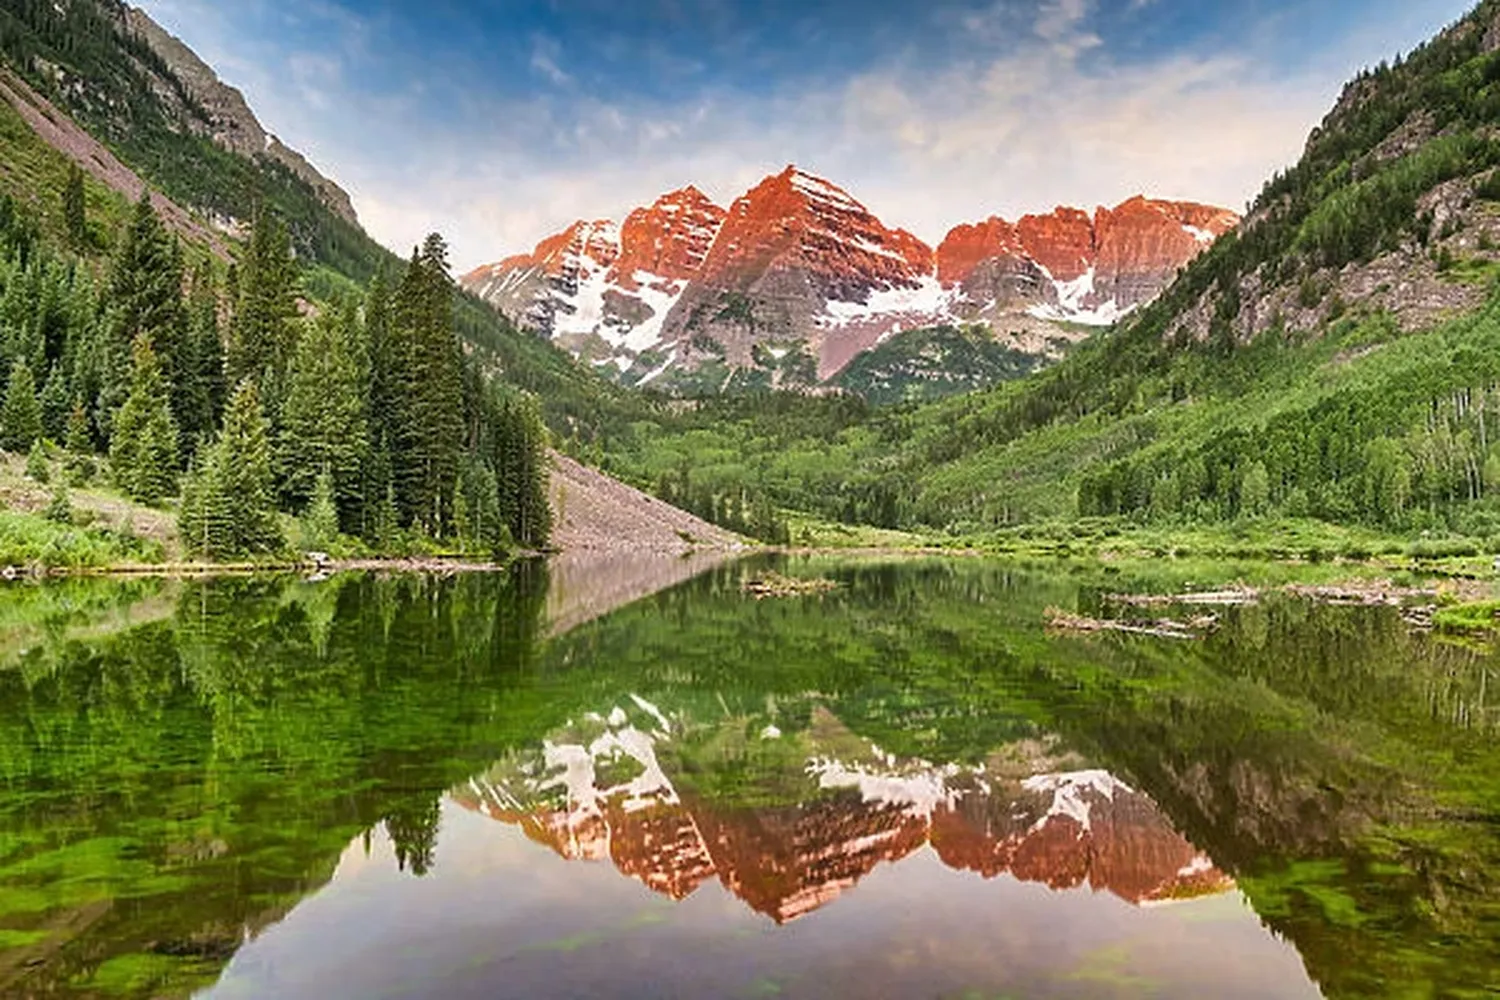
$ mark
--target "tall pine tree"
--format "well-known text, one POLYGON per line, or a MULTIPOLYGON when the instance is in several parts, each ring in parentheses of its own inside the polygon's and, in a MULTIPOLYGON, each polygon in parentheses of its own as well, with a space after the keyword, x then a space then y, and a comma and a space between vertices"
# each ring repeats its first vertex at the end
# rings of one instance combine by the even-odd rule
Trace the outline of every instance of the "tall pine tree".
POLYGON ((227 407, 221 436, 201 453, 185 486, 179 526, 184 542, 193 551, 208 558, 220 559, 268 554, 283 548, 284 542, 276 512, 275 487, 269 432, 254 379, 245 378, 236 389, 227 407))
POLYGON ((42 412, 37 398, 34 378, 28 364, 19 360, 13 365, 7 387, 4 403, 0 410, 0 448, 15 453, 26 453, 42 434, 42 412))
POLYGON ((212 435, 221 418, 226 400, 226 378, 224 353, 219 321, 220 297, 211 262, 205 258, 193 270, 187 311, 188 321, 182 366, 181 408, 178 414, 184 454, 190 454, 203 441, 212 435))
POLYGON ((117 485, 134 499, 146 503, 155 503, 175 492, 178 468, 178 433, 170 405, 166 379, 149 336, 140 333, 135 340, 129 396, 115 414, 110 451, 111 468, 117 485))
POLYGON ((114 412, 129 391, 134 345, 142 335, 148 339, 163 373, 163 390, 172 404, 174 419, 181 404, 179 368, 186 323, 182 292, 183 280, 180 248, 168 234, 153 209, 148 192, 142 193, 112 264, 108 292, 111 333, 106 349, 110 353, 100 392, 101 425, 112 428, 114 412))
POLYGON ((355 354, 358 321, 351 311, 322 314, 303 335, 295 355, 279 438, 278 461, 283 495, 295 510, 305 506, 320 475, 330 476, 342 526, 347 533, 357 532, 365 498, 363 478, 367 456, 368 428, 361 361, 355 354))
POLYGON ((387 348, 391 366, 391 465, 395 489, 403 520, 436 537, 451 533, 454 495, 463 447, 462 355, 453 324, 453 286, 448 266, 446 243, 435 233, 415 252, 395 296, 393 321, 387 348))
POLYGON ((247 378, 256 380, 261 404, 274 427, 279 421, 298 328, 298 285, 291 244, 287 231, 273 215, 263 210, 255 224, 249 247, 235 281, 238 297, 231 326, 226 362, 229 381, 237 385, 247 378))
POLYGON ((550 538, 552 523, 549 499, 549 462, 545 430, 536 398, 528 394, 502 390, 498 408, 497 430, 495 435, 496 469, 500 498, 501 514, 515 542, 523 546, 538 549, 544 547, 550 538))

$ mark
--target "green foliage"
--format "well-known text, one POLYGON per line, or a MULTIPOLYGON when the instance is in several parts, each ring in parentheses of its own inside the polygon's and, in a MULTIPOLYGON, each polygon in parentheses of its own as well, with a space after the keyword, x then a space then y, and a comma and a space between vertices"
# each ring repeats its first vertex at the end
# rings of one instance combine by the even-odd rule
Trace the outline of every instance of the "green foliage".
POLYGON ((46 449, 40 439, 34 441, 28 455, 26 466, 26 476, 39 484, 45 484, 49 482, 51 477, 49 463, 46 449))
POLYGON ((42 515, 48 520, 59 524, 68 525, 72 524, 73 512, 68 488, 65 482, 60 481, 54 488, 50 496, 49 502, 42 515))
POLYGON ((267 421, 261 408, 256 380, 248 377, 241 382, 230 400, 220 437, 201 452, 184 487, 178 527, 188 550, 206 558, 221 559, 262 556, 279 552, 285 544, 276 513, 276 494, 267 421))
POLYGON ((247 378, 255 379, 260 397, 275 428, 278 424, 297 335, 297 274, 288 233, 276 216, 264 212, 256 219, 250 243, 238 273, 238 298, 231 327, 226 362, 228 381, 237 385, 247 378))
POLYGON ((325 470, 316 477, 310 500, 301 522, 304 549, 326 551, 336 547, 339 537, 339 513, 336 501, 333 475, 325 470))
POLYGON ((100 394, 100 412, 105 415, 105 426, 114 427, 114 410, 135 386, 128 384, 129 370, 123 363, 125 346, 147 341, 153 353, 153 363, 160 366, 160 384, 153 386, 170 408, 175 424, 185 410, 181 367, 186 321, 182 297, 183 271, 179 246, 169 235, 152 207, 149 192, 143 192, 112 263, 108 287, 109 331, 103 362, 109 366, 100 394))
POLYGON ((296 349, 277 453, 282 495, 293 508, 299 508, 314 495, 316 482, 325 475, 332 481, 340 523, 352 533, 360 523, 365 500, 363 479, 369 444, 364 376, 354 348, 362 333, 352 309, 336 313, 329 310, 305 328, 296 349))
POLYGON ((515 543, 530 549, 540 549, 546 546, 551 534, 552 520, 548 489, 550 463, 546 443, 546 431, 542 423, 540 407, 534 396, 505 392, 497 400, 491 395, 491 407, 495 414, 495 437, 489 449, 500 494, 498 507, 503 529, 515 543))
POLYGON ((382 381, 393 388, 390 404, 393 413, 385 422, 394 431, 389 439, 396 494, 403 522, 418 527, 431 536, 440 537, 452 531, 452 508, 464 440, 461 350, 453 326, 453 291, 444 241, 434 233, 416 250, 394 295, 391 326, 383 355, 394 371, 382 381))
POLYGON ((36 395, 35 384, 30 368, 24 361, 16 361, 11 370, 3 405, 0 409, 0 448, 17 453, 28 451, 42 434, 42 412, 36 395))
POLYGON ((130 497, 143 503, 154 504, 175 493, 178 470, 178 430, 172 414, 168 384, 148 333, 137 334, 133 349, 129 396, 115 414, 110 447, 110 465, 116 484, 130 497))
POLYGON ((81 485, 95 474, 94 447, 89 419, 83 405, 75 405, 68 418, 65 445, 65 466, 70 480, 75 485, 81 485))
POLYGON ((958 328, 946 326, 901 332, 858 356, 832 380, 832 385, 858 395, 875 405, 921 402, 980 390, 1023 377, 1038 368, 1042 359, 1001 345, 987 327, 958 328))
POLYGON ((41 517, 0 509, 0 565, 66 569, 100 569, 160 562, 162 555, 160 546, 133 535, 96 528, 82 528, 41 517))
POLYGON ((69 242, 76 249, 87 249, 89 242, 89 236, 85 187, 82 169, 75 163, 70 166, 62 200, 62 209, 69 242))

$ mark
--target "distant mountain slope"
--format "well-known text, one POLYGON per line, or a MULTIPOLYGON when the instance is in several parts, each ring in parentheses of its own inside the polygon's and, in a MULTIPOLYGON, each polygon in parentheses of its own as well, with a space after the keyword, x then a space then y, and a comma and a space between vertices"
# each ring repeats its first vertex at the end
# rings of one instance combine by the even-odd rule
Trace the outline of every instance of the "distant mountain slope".
MULTIPOLYGON (((41 140, 80 166, 102 184, 133 201, 138 199, 146 185, 139 175, 124 164, 107 148, 36 92, 23 80, 0 68, 0 97, 41 140)), ((229 257, 227 244, 222 235, 164 195, 152 191, 152 202, 157 212, 169 227, 187 240, 210 248, 223 260, 229 257)))
MULTIPOLYGON (((269 134, 243 98, 187 47, 119 0, 0 4, 0 61, 18 76, 3 77, 6 101, 44 141, 110 187, 133 198, 147 182, 159 210, 188 241, 230 252, 260 203, 278 215, 291 230, 309 296, 317 297, 364 283, 377 272, 398 273, 404 260, 372 239, 358 224, 348 195, 269 134)), ((486 372, 541 395, 548 425, 564 440, 596 443, 640 414, 641 405, 540 338, 518 332, 508 321, 470 295, 457 299, 455 320, 464 341, 484 359, 486 372)), ((56 191, 30 190, 37 178, 13 178, 22 201, 32 201, 43 214, 56 212, 56 191)))
POLYGON ((861 354, 897 332, 951 323, 979 323, 990 329, 1002 348, 1049 361, 1094 326, 1107 325, 1155 297, 1179 269, 1239 221, 1231 211, 1194 204, 1136 199, 1091 215, 1071 208, 1010 223, 998 218, 955 228, 935 251, 905 231, 890 229, 845 190, 789 165, 722 210, 693 187, 668 194, 618 225, 609 220, 582 221, 539 244, 535 251, 477 269, 462 282, 522 326, 537 330, 631 384, 698 390, 736 386, 809 387, 830 380, 861 354))
POLYGON ((551 499, 554 520, 553 543, 566 552, 590 551, 606 554, 650 552, 678 556, 699 549, 736 550, 744 545, 735 535, 558 453, 552 453, 551 499))
POLYGON ((1103 545, 1121 528, 1114 520, 1038 530, 1036 522, 1094 517, 1180 528, 1282 517, 1437 536, 1452 532, 1500 545, 1500 170, 1500 0, 1488 0, 1409 56, 1359 75, 1310 138, 1298 164, 1269 181, 1244 223, 1190 263, 1160 296, 1113 329, 1078 346, 1060 363, 1000 389, 835 423, 816 401, 761 403, 758 410, 706 409, 680 430, 640 442, 616 464, 643 482, 685 462, 709 488, 727 490, 738 480, 766 490, 783 506, 888 527, 935 527, 967 535, 1020 525, 1024 536, 1103 545))
POLYGON ((206 112, 206 122, 199 116, 192 117, 206 125, 213 140, 222 147, 248 158, 266 156, 284 166, 314 189, 324 204, 349 223, 357 226, 359 222, 349 194, 310 164, 302 154, 287 147, 264 129, 240 91, 222 82, 214 70, 181 41, 156 23, 141 8, 127 7, 125 15, 127 28, 145 40, 175 76, 181 81, 188 96, 206 112))

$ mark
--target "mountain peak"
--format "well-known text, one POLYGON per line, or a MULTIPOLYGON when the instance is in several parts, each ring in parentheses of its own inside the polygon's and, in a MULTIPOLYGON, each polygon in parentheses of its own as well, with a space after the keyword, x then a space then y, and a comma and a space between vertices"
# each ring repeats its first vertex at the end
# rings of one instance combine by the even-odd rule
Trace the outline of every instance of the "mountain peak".
POLYGON ((1156 295, 1177 270, 1238 219, 1221 209, 1135 196, 1113 209, 1086 210, 1065 206, 1012 223, 993 215, 981 223, 956 227, 936 251, 905 230, 888 227, 847 190, 792 163, 740 195, 726 211, 690 184, 629 213, 621 225, 582 221, 540 245, 521 267, 508 262, 476 272, 465 284, 515 318, 547 333, 592 359, 649 382, 674 364, 691 366, 710 342, 732 368, 761 365, 767 343, 778 360, 790 351, 823 381, 894 332, 947 323, 987 322, 1019 350, 1044 353, 1058 336, 1078 339, 1077 329, 1059 331, 1056 321, 1107 324, 1156 295), (636 357, 649 348, 656 359, 636 370, 636 357))

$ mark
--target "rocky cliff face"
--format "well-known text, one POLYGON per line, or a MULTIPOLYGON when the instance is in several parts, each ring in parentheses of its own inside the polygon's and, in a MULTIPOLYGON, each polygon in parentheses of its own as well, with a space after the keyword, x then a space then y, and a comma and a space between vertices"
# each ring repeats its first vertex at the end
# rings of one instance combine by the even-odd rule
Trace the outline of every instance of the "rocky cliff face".
POLYGON ((612 361, 627 369, 639 354, 660 341, 666 318, 702 266, 724 221, 725 212, 694 187, 689 187, 662 196, 653 205, 632 212, 621 226, 609 220, 582 221, 538 244, 533 251, 475 270, 461 279, 465 287, 487 300, 519 324, 551 336, 578 355, 600 363, 612 361))
POLYGON ((644 383, 714 364, 736 371, 763 369, 770 385, 798 375, 810 383, 831 380, 853 360, 897 332, 942 324, 985 323, 1004 344, 1024 354, 1047 358, 1081 335, 1077 325, 1107 325, 1157 295, 1184 264, 1239 221, 1233 213, 1203 205, 1136 198, 1093 215, 1068 207, 1013 223, 997 218, 955 228, 935 251, 907 231, 889 228, 844 189, 789 165, 721 210, 695 188, 684 188, 632 213, 622 225, 580 222, 523 255, 475 270, 462 283, 521 324, 547 334, 597 364, 612 364, 629 382, 644 383))
MULTIPOLYGON (((193 99, 208 112, 211 138, 222 147, 249 158, 266 157, 281 163, 312 187, 327 206, 349 222, 358 225, 358 219, 349 195, 310 164, 303 155, 287 147, 263 128, 240 91, 224 83, 210 67, 186 45, 155 22, 144 11, 134 7, 125 7, 125 22, 128 30, 143 38, 177 76, 193 99)), ((161 96, 171 100, 176 98, 168 89, 161 96)))
MULTIPOLYGON (((674 739, 683 736, 682 726, 640 699, 628 711, 618 706, 547 743, 544 750, 501 763, 451 794, 461 805, 524 830, 528 837, 570 860, 603 862, 678 901, 714 878, 750 908, 784 924, 832 902, 880 864, 900 861, 929 843, 945 865, 988 878, 1005 875, 1062 890, 1088 886, 1138 905, 1224 892, 1233 882, 1176 831, 1150 798, 1101 770, 1071 770, 1013 773, 1014 763, 970 770, 899 760, 874 749, 860 756, 824 757, 815 752, 823 740, 846 748, 859 741, 828 714, 818 711, 802 774, 767 773, 763 778, 773 800, 801 780, 809 785, 800 801, 753 807, 715 802, 677 789, 674 739)), ((783 738, 769 730, 763 739, 783 738)))
POLYGON ((1020 311, 1036 319, 1107 325, 1159 295, 1183 266, 1240 222, 1231 211, 1193 203, 1153 200, 1136 196, 1112 209, 1099 207, 1092 217, 1077 209, 1059 208, 1047 216, 1026 216, 1014 224, 998 218, 954 229, 937 249, 938 274, 945 287, 957 289, 954 310, 966 318, 991 320, 1020 311))

